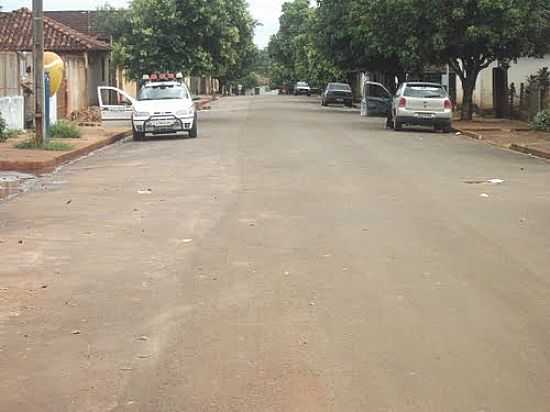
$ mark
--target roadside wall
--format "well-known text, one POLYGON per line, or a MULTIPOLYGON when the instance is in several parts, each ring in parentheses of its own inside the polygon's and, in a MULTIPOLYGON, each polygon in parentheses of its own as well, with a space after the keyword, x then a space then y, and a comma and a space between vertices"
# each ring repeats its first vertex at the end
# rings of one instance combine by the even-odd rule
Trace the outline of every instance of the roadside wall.
POLYGON ((61 56, 65 63, 65 87, 62 91, 65 95, 65 116, 75 111, 86 110, 88 103, 88 94, 86 68, 86 62, 83 55, 76 55, 66 54, 61 56))
POLYGON ((98 100, 97 89, 100 86, 110 86, 110 62, 109 53, 101 52, 90 52, 88 55, 88 75, 87 82, 88 106, 98 106, 99 102, 98 100))
MULTIPOLYGON (((540 69, 544 67, 550 67, 550 55, 547 55, 543 58, 520 58, 516 62, 512 62, 508 71, 508 84, 514 83, 518 91, 519 85, 526 82, 528 76, 535 73, 540 69)), ((474 92, 474 103, 482 110, 494 110, 493 93, 493 69, 499 65, 495 62, 490 66, 482 71, 478 78, 474 92)), ((463 89, 459 79, 457 82, 457 94, 458 102, 462 103, 463 89)))
POLYGON ((123 91, 132 97, 136 98, 138 90, 138 86, 137 82, 128 79, 126 72, 122 67, 117 67, 116 72, 116 80, 115 87, 123 91))
POLYGON ((11 96, 7 97, 0 97, 0 113, 7 124, 7 129, 15 129, 20 130, 24 129, 24 98, 21 96, 11 96))
POLYGON ((0 52, 0 96, 13 96, 20 95, 19 77, 17 59, 17 54, 14 52, 0 52))

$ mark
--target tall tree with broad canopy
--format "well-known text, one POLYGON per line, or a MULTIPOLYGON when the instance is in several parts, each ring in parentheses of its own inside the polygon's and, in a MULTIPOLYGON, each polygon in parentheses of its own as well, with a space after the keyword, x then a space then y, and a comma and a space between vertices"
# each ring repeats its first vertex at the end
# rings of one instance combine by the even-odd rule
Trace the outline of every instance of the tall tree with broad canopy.
POLYGON ((449 64, 461 80, 463 88, 462 118, 468 120, 472 119, 473 109, 473 93, 479 73, 497 60, 506 62, 525 56, 541 56, 548 51, 550 30, 550 0, 365 0, 367 6, 364 10, 365 20, 365 27, 369 34, 368 38, 379 53, 387 55, 397 55, 405 68, 416 62, 424 64, 449 64))
POLYGON ((99 30, 113 34, 114 43, 113 47, 116 60, 127 69, 129 76, 134 79, 139 79, 143 73, 158 71, 181 71, 188 75, 197 74, 207 74, 225 79, 235 76, 241 77, 247 74, 247 62, 251 61, 255 48, 253 41, 255 23, 250 14, 245 0, 133 0, 128 9, 117 9, 107 6, 99 9, 99 30))
POLYGON ((272 37, 268 47, 269 53, 273 61, 272 70, 272 83, 278 86, 291 84, 301 80, 308 81, 313 86, 322 86, 330 80, 342 80, 342 74, 320 51, 316 41, 319 19, 318 11, 310 5, 309 0, 295 0, 283 3, 279 32, 272 37))
POLYGON ((369 6, 370 0, 318 0, 318 26, 316 40, 317 46, 327 58, 343 71, 379 71, 391 74, 404 81, 407 69, 411 69, 418 63, 413 59, 404 60, 392 49, 376 47, 371 35, 369 17, 367 13, 369 6))

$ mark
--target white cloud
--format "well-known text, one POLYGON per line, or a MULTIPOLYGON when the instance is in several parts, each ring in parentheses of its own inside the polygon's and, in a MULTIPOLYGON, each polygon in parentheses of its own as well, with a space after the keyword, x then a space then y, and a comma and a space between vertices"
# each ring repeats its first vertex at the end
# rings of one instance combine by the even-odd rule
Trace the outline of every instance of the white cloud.
MULTIPOLYGON (((278 20, 280 15, 281 7, 285 0, 249 0, 250 10, 254 18, 263 25, 256 29, 256 42, 260 48, 267 46, 271 35, 277 32, 278 28, 278 20)), ((80 0, 76 2, 73 0, 44 0, 44 10, 94 10, 99 6, 108 3, 113 6, 118 7, 126 6, 129 2, 128 0, 80 0)), ((23 7, 32 8, 32 0, 3 0, 2 4, 5 10, 11 10, 23 7)))

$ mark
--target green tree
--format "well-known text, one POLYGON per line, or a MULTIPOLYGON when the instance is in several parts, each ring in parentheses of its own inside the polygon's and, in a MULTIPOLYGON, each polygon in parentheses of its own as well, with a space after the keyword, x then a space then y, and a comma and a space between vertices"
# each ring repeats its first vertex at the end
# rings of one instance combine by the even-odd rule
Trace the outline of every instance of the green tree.
POLYGON ((420 65, 437 64, 449 64, 461 80, 463 89, 462 119, 471 119, 473 110, 472 96, 479 73, 496 61, 507 62, 523 56, 539 56, 548 50, 548 37, 550 33, 549 0, 366 0, 364 25, 369 41, 380 54, 388 56, 396 55, 403 66, 408 68, 420 65))
POLYGON ((288 85, 300 80, 307 80, 314 86, 322 86, 330 80, 338 80, 342 78, 342 74, 321 52, 316 41, 319 24, 319 17, 317 9, 311 7, 308 0, 295 0, 283 4, 279 31, 271 38, 268 48, 270 56, 273 62, 272 69, 272 82, 279 86, 288 85))
POLYGON ((107 6, 99 9, 98 30, 112 33, 114 42, 113 49, 116 62, 125 67, 130 77, 136 79, 140 78, 143 73, 158 71, 181 71, 188 75, 197 74, 210 74, 222 79, 243 75, 254 48, 253 41, 255 23, 250 14, 245 0, 133 0, 128 9, 117 9, 107 6))
POLYGON ((215 64, 214 73, 222 83, 233 82, 250 74, 253 70, 257 49, 254 43, 254 30, 257 24, 250 14, 247 3, 242 0, 226 0, 217 2, 219 8, 217 13, 218 19, 211 24, 217 31, 214 35, 214 39, 220 39, 216 46, 216 42, 210 42, 215 46, 210 50, 213 54, 215 64))

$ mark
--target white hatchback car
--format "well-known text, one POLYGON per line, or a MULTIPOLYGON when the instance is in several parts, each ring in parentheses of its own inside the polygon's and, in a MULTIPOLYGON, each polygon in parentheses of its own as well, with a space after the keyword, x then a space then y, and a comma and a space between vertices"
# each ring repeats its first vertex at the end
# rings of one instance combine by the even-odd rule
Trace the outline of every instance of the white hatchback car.
POLYGON ((449 133, 452 129, 452 124, 453 106, 450 98, 447 92, 441 84, 434 83, 414 82, 406 82, 399 87, 393 99, 391 111, 388 120, 389 126, 396 130, 400 130, 404 124, 409 125, 431 126, 436 130, 442 130, 449 133))
POLYGON ((412 125, 429 126, 447 132, 452 131, 452 123, 453 105, 447 92, 441 84, 422 82, 407 82, 400 85, 394 97, 381 83, 371 82, 365 82, 361 112, 362 116, 383 116, 387 118, 387 126, 400 131, 403 125, 412 125))

